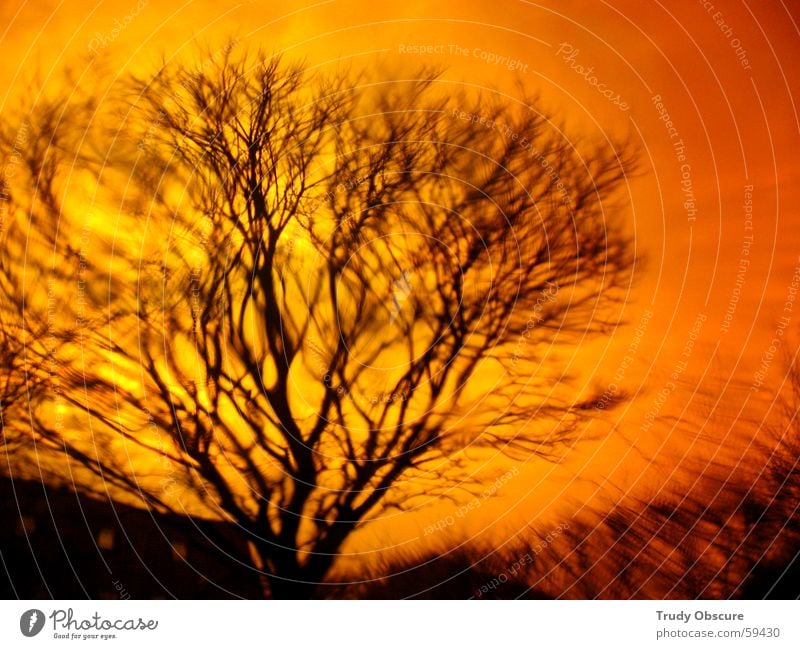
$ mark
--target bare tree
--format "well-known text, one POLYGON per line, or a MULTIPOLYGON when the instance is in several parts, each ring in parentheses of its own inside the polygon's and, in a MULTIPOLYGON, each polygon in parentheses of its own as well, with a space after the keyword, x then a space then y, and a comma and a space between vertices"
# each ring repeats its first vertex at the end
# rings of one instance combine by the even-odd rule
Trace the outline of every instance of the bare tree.
MULTIPOLYGON (((197 68, 168 63, 151 80, 134 80, 107 103, 105 122, 92 106, 77 136, 66 166, 91 175, 97 193, 113 199, 114 236, 93 235, 95 263, 82 265, 88 312, 103 312, 99 322, 80 317, 80 360, 72 358, 67 400, 110 434, 155 452, 170 466, 171 483, 190 490, 246 534, 253 553, 235 560, 263 573, 265 591, 275 597, 313 597, 351 533, 390 507, 405 508, 418 496, 443 493, 462 480, 466 453, 499 450, 514 457, 557 456, 571 444, 596 396, 576 396, 563 358, 581 338, 606 332, 613 324, 612 301, 621 296, 633 262, 629 241, 618 221, 620 190, 633 162, 625 144, 574 142, 526 95, 516 102, 468 94, 426 72, 406 81, 378 82, 346 72, 325 77, 265 56, 236 55, 226 47, 197 68), (159 447, 154 440, 166 434, 171 444, 159 447)), ((132 478, 131 487, 152 507, 169 507, 169 499, 132 478)), ((113 466, 113 455, 82 458, 125 485, 124 470, 113 466)), ((65 437, 41 416, 35 434, 63 448, 65 437)), ((55 130, 77 125, 64 119, 55 130)))

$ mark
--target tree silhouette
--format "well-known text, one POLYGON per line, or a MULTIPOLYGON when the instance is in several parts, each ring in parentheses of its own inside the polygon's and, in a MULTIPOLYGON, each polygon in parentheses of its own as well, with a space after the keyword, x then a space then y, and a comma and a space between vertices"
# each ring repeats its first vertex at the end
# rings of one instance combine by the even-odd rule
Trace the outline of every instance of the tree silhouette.
MULTIPOLYGON (((713 453, 697 454, 683 462, 682 475, 639 493, 633 492, 606 504, 579 503, 576 512, 565 510, 547 520, 536 520, 505 535, 501 545, 491 538, 475 539, 436 551, 412 546, 371 568, 361 583, 345 585, 337 596, 354 598, 471 598, 486 599, 548 598, 583 599, 796 599, 800 591, 800 506, 800 432, 798 420, 800 401, 800 369, 795 358, 786 368, 790 386, 774 401, 771 393, 749 413, 733 412, 724 405, 704 414, 699 406, 686 426, 699 436, 726 429, 725 446, 746 452, 750 471, 713 453), (772 404, 775 418, 762 415, 772 404)), ((733 381, 723 403, 742 401, 751 390, 749 383, 733 381)), ((663 464, 663 476, 676 469, 674 461, 663 464)), ((665 428, 675 431, 676 420, 670 418, 665 428)), ((720 395, 721 387, 707 394, 720 395)))
POLYGON ((101 104, 56 98, 44 111, 57 119, 33 120, 26 174, 30 215, 61 222, 61 235, 43 243, 59 263, 28 257, 27 262, 61 274, 63 399, 92 429, 92 445, 54 425, 46 407, 34 411, 33 435, 154 508, 175 508, 171 494, 188 492, 240 528, 252 552, 231 559, 262 574, 265 594, 280 597, 312 597, 353 531, 392 507, 404 509, 420 498, 447 493, 455 484, 469 488, 466 455, 500 451, 514 458, 556 457, 572 444, 597 395, 576 395, 565 357, 581 339, 609 331, 614 324, 612 302, 621 296, 633 263, 629 241, 618 221, 619 193, 633 160, 627 145, 571 141, 529 95, 513 101, 470 93, 425 71, 408 80, 377 81, 347 72, 324 76, 264 55, 240 55, 225 47, 200 67, 166 63, 152 79, 129 79, 101 104), (97 219, 90 232, 91 260, 76 249, 81 218, 65 201, 76 181, 67 175, 77 173, 97 219), (157 455, 159 466, 123 461, 119 443, 157 455))

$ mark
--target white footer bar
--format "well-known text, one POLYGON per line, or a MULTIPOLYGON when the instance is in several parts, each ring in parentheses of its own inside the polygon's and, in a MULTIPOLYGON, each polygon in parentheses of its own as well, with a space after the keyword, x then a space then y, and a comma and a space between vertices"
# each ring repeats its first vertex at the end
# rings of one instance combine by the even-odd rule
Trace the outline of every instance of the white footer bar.
POLYGON ((316 601, 289 602, 231 601, 6 601, 0 602, 0 647, 84 647, 143 648, 218 647, 244 649, 252 645, 290 649, 357 649, 503 647, 673 647, 800 647, 800 604, 796 601, 659 601, 316 601))

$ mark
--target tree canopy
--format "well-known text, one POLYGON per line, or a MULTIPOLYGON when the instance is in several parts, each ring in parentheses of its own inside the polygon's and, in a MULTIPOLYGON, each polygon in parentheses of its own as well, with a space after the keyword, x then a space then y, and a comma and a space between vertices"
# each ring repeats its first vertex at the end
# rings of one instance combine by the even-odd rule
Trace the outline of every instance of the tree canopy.
MULTIPOLYGON (((267 595, 308 596, 326 576, 349 534, 385 510, 468 483, 468 454, 499 451, 513 458, 551 457, 573 442, 597 395, 577 393, 562 358, 580 339, 605 333, 614 325, 609 305, 623 295, 633 264, 632 246, 620 220, 620 195, 634 160, 627 144, 575 139, 532 98, 470 93, 425 70, 405 79, 379 79, 351 71, 317 74, 278 58, 224 48, 200 68, 171 61, 149 78, 126 77, 101 101, 79 92, 26 106, 30 128, 11 196, 3 276, 3 332, 16 361, 4 365, 4 436, 8 454, 22 446, 66 455, 89 472, 85 489, 122 489, 153 508, 176 509, 175 493, 193 492, 195 500, 238 526, 253 551, 234 560, 263 574, 267 595), (22 404, 15 425, 8 420, 11 403, 22 404), (137 452, 158 458, 145 465, 137 452)), ((3 146, 13 147, 14 129, 3 128, 3 146)))

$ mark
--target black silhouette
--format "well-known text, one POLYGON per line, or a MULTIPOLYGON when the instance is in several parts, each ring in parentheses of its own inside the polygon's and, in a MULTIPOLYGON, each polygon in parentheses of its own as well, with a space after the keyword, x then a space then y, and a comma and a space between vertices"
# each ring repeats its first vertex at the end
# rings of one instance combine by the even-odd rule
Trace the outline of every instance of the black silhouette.
MULTIPOLYGON (((80 489, 98 494, 125 493, 163 516, 182 513, 175 494, 192 494, 193 504, 231 523, 241 539, 225 550, 232 564, 259 576, 265 596, 314 597, 351 532, 391 507, 404 508, 464 483, 467 454, 496 448, 514 457, 558 457, 573 439, 597 396, 575 397, 561 361, 579 338, 609 332, 633 263, 629 241, 617 219, 617 195, 634 163, 626 144, 571 142, 530 96, 514 104, 461 91, 425 72, 412 80, 377 83, 350 73, 319 76, 271 57, 238 55, 228 47, 199 69, 170 62, 150 80, 126 80, 100 103, 78 91, 31 109, 29 144, 15 189, 15 204, 34 221, 35 245, 21 263, 54 281, 58 317, 47 328, 60 343, 43 353, 58 362, 60 423, 54 424, 53 391, 28 405, 21 430, 40 452, 61 453, 85 470, 80 489), (79 209, 67 199, 78 181, 93 201, 79 209), (119 445, 155 460, 130 463, 119 445)), ((32 285, 30 295, 12 301, 42 315, 41 285, 32 285)), ((18 365, 11 362, 12 395, 19 387, 18 365)), ((33 370, 47 388, 45 369, 33 370)))

